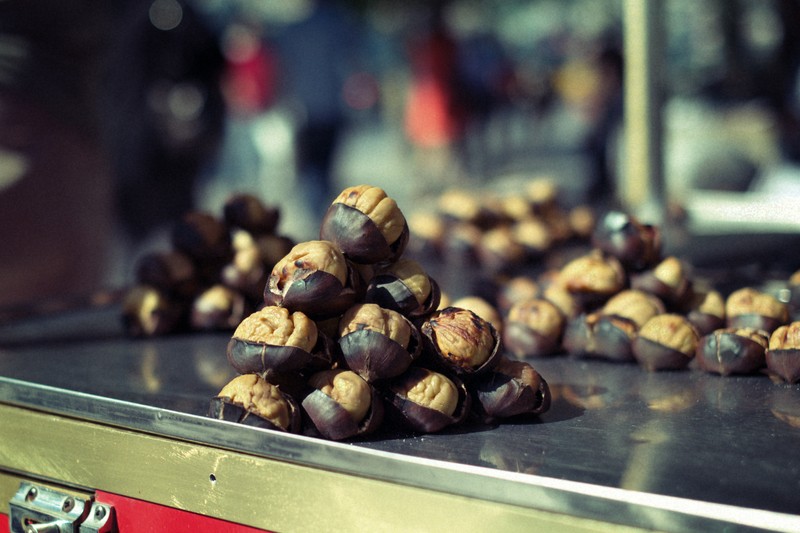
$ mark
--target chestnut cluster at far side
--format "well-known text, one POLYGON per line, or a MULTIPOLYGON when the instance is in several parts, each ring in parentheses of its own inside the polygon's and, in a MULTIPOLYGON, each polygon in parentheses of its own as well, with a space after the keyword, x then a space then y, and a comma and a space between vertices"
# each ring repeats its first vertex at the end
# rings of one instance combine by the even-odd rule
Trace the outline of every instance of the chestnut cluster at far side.
POLYGON ((300 425, 272 424, 272 428, 334 440, 355 438, 382 429, 428 433, 437 432, 472 418, 496 422, 512 416, 537 416, 550 408, 550 392, 546 382, 529 363, 505 361, 501 350, 501 335, 491 323, 466 307, 442 306, 440 287, 418 262, 403 256, 409 240, 409 228, 397 203, 378 187, 363 185, 345 189, 335 198, 323 218, 318 239, 295 244, 274 266, 265 279, 261 308, 242 318, 227 347, 227 359, 240 376, 253 375, 244 385, 226 387, 212 400, 209 416, 236 422, 263 414, 240 389, 250 383, 253 397, 268 384, 281 393, 270 397, 289 398, 299 406, 300 425))
POLYGON ((127 334, 138 337, 152 337, 180 331, 233 331, 242 319, 261 305, 264 287, 270 270, 279 258, 283 257, 294 244, 291 239, 278 233, 280 214, 278 208, 267 205, 254 195, 239 193, 230 196, 223 205, 221 216, 199 211, 186 213, 175 223, 170 234, 170 249, 148 251, 136 260, 133 285, 127 292, 122 305, 122 321, 127 334))

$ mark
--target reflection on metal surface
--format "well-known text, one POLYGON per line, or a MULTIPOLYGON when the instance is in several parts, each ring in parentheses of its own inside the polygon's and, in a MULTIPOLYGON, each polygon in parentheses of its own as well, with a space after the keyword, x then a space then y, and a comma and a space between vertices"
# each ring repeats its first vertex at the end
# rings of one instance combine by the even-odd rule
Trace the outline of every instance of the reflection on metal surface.
MULTIPOLYGON (((80 328, 73 328, 70 342, 52 342, 40 322, 40 338, 8 344, 0 363, 0 404, 76 418, 76 425, 107 425, 135 434, 149 434, 188 444, 179 457, 190 459, 196 447, 213 447, 219 452, 216 460, 235 452, 261 459, 460 496, 594 520, 611 520, 637 527, 656 527, 670 531, 747 531, 743 524, 769 523, 774 530, 800 529, 800 455, 800 431, 796 424, 800 385, 775 384, 765 375, 722 377, 691 370, 648 374, 636 365, 558 356, 531 360, 553 390, 552 409, 539 417, 489 426, 470 424, 429 436, 387 431, 345 444, 239 426, 204 417, 210 399, 233 374, 224 358, 228 334, 177 335, 147 340, 88 334, 82 341, 80 328), (769 450, 769 454, 754 455, 753 450, 769 450), (147 389, 147 380, 161 385, 147 389)), ((215 491, 226 481, 217 467, 205 470, 194 486, 215 491)), ((99 321, 117 318, 93 313, 90 320, 77 320, 89 333, 110 330, 99 321)), ((0 339, 17 338, 12 331, 0 329, 0 339)), ((13 456, 0 452, 0 469, 13 456)), ((30 332, 38 327, 35 320, 22 328, 30 332)), ((75 437, 75 446, 92 439, 75 437)), ((17 465, 29 459, 19 454, 17 465)), ((0 422, 5 440, 6 420, 0 422)))

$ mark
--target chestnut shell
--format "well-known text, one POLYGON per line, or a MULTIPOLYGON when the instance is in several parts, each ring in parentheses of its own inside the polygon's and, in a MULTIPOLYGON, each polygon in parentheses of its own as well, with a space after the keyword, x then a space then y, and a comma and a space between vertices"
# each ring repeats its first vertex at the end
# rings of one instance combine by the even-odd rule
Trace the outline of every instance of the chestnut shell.
POLYGON ((565 350, 571 355, 589 357, 596 357, 618 362, 627 362, 635 360, 632 348, 633 337, 618 325, 619 322, 634 324, 632 320, 614 315, 602 315, 597 313, 582 314, 567 322, 562 343, 565 350))
POLYGON ((289 406, 290 416, 290 425, 288 429, 284 429, 276 425, 252 411, 246 409, 241 405, 231 402, 229 397, 225 397, 217 396, 211 399, 207 416, 211 418, 233 422, 249 426, 292 433, 299 433, 302 425, 302 417, 301 412, 297 403, 290 395, 283 394, 283 396, 289 406))
POLYGON ((763 367, 765 363, 765 347, 753 340, 726 330, 717 330, 700 338, 696 352, 696 359, 699 366, 705 371, 726 376, 732 374, 747 374, 752 373, 763 367))
MULTIPOLYGON (((465 420, 470 411, 472 404, 472 399, 463 381, 451 374, 446 374, 447 378, 451 380, 458 390, 459 400, 453 415, 448 415, 440 411, 419 404, 414 402, 403 395, 386 388, 386 407, 389 415, 400 424, 414 431, 422 433, 435 433, 449 426, 457 425, 465 420)), ((408 372, 394 379, 402 380, 416 371, 416 367, 412 367, 408 372)))
POLYGON ((424 303, 420 304, 414 294, 402 280, 391 274, 378 274, 371 279, 367 285, 364 300, 365 302, 378 304, 382 308, 394 310, 408 317, 415 318, 427 315, 435 311, 441 302, 441 289, 437 282, 429 277, 431 292, 424 303))
POLYGON ((274 345, 233 337, 229 340, 226 350, 226 354, 229 364, 240 374, 254 373, 258 374, 283 373, 305 370, 317 370, 330 367, 336 356, 336 343, 323 333, 319 331, 317 343, 311 353, 296 346, 274 345))
POLYGON ((678 370, 686 368, 695 354, 688 355, 646 338, 637 336, 632 343, 633 354, 640 365, 648 371, 667 370, 678 370))
POLYGON ((791 384, 800 382, 800 349, 768 349, 765 354, 766 364, 769 372, 786 382, 791 384))
POLYGON ((526 414, 537 415, 548 411, 551 403, 551 394, 548 384, 540 375, 540 383, 538 389, 534 389, 513 376, 497 371, 490 371, 479 378, 471 385, 475 395, 475 407, 480 410, 481 416, 488 421, 498 418, 508 418, 514 416, 526 414))
POLYGON ((718 329, 724 328, 726 323, 725 319, 714 314, 702 312, 697 310, 693 310, 688 312, 686 316, 689 321, 697 330, 700 336, 703 336, 709 334, 718 329))
POLYGON ((328 209, 323 218, 320 229, 320 239, 335 243, 347 258, 357 263, 370 264, 393 261, 401 256, 407 245, 410 232, 406 221, 401 234, 393 243, 388 243, 379 228, 366 214, 351 206, 336 201, 328 209))
POLYGON ((314 389, 304 398, 301 404, 308 418, 319 433, 327 439, 337 441, 374 432, 381 425, 384 415, 383 398, 371 385, 371 402, 369 410, 362 421, 356 422, 344 407, 335 400, 320 390, 314 389))
POLYGON ((408 349, 380 332, 368 329, 363 329, 349 333, 338 340, 342 355, 348 367, 370 383, 378 380, 396 377, 406 371, 417 358, 421 352, 422 344, 418 329, 409 322, 411 333, 408 349))
POLYGON ((358 273, 352 265, 348 265, 348 278, 344 286, 334 274, 319 270, 311 273, 304 278, 292 280, 289 284, 281 289, 278 285, 279 279, 274 276, 270 276, 264 290, 264 301, 266 305, 275 305, 284 307, 293 312, 300 311, 315 320, 331 318, 341 314, 362 298, 364 290, 363 281, 358 273))

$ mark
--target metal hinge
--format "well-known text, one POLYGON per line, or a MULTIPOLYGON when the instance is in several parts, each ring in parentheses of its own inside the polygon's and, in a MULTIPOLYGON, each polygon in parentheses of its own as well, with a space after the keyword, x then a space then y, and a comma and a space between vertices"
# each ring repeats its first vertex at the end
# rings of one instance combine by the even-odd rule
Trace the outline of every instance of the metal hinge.
POLYGON ((51 488, 22 481, 18 490, 9 503, 10 511, 10 533, 113 533, 117 531, 113 506, 95 502, 92 497, 86 498, 79 497, 51 488))

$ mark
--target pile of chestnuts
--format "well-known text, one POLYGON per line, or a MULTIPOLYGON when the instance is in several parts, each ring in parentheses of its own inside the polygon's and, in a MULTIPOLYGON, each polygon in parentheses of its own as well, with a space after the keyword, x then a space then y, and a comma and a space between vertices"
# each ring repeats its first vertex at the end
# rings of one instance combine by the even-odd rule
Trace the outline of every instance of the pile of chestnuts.
POLYGON ((623 212, 611 211, 599 220, 592 234, 590 249, 537 276, 520 275, 507 278, 498 284, 493 300, 482 302, 491 309, 483 316, 495 316, 496 329, 501 329, 505 351, 520 359, 564 354, 620 362, 634 362, 651 371, 696 368, 723 376, 764 372, 777 381, 793 383, 800 381, 800 322, 796 321, 800 310, 800 272, 787 280, 787 298, 747 285, 723 295, 708 282, 692 276, 690 265, 675 256, 663 256, 660 229, 623 212))
POLYGON ((555 181, 547 177, 532 177, 512 193, 505 194, 482 190, 455 188, 445 191, 435 199, 435 205, 412 212, 409 218, 409 227, 413 238, 410 247, 411 255, 422 257, 432 257, 439 261, 464 264, 490 275, 523 269, 542 260, 548 255, 570 243, 587 243, 595 224, 595 210, 588 205, 566 206, 560 197, 560 191, 555 181))
POLYGON ((230 196, 223 205, 221 218, 201 211, 188 212, 171 228, 169 249, 150 251, 137 260, 135 266, 135 281, 127 291, 122 306, 122 318, 125 329, 131 336, 148 337, 183 331, 233 330, 241 320, 260 305, 267 277, 272 267, 295 244, 291 239, 278 233, 280 210, 249 194, 239 193, 230 196))
POLYGON ((512 417, 538 416, 550 407, 550 392, 546 382, 529 363, 504 357, 501 336, 492 323, 465 307, 441 307, 441 288, 417 261, 404 256, 410 237, 408 223, 394 200, 378 187, 363 185, 347 188, 332 202, 322 221, 318 240, 298 243, 275 263, 264 284, 262 306, 241 320, 227 345, 227 360, 239 374, 210 401, 209 417, 336 440, 347 439, 369 434, 381 428, 424 433, 438 432, 471 419, 491 424, 512 417))

